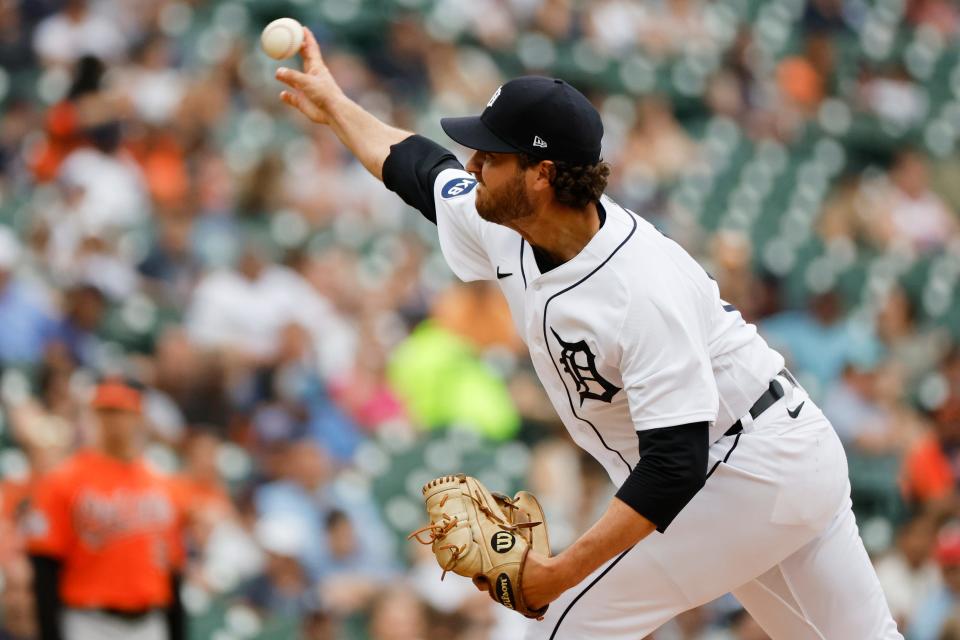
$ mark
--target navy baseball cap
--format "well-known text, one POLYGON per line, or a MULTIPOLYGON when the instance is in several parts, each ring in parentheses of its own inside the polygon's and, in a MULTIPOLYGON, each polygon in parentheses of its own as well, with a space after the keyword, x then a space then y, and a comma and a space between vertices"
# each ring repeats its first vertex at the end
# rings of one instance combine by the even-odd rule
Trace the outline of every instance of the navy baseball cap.
POLYGON ((603 126, 599 113, 584 95, 563 80, 537 76, 524 76, 512 80, 497 88, 481 115, 441 119, 441 126, 450 138, 466 147, 481 151, 508 153, 523 152, 539 159, 561 161, 573 164, 594 164, 600 161, 603 126))

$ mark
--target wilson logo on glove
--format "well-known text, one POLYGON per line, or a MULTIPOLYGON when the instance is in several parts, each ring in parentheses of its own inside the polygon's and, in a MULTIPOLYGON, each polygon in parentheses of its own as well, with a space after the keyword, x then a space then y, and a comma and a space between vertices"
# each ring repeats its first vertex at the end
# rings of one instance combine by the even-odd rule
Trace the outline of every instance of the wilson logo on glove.
POLYGON ((491 547, 498 553, 505 553, 509 551, 514 547, 515 541, 515 536, 508 532, 504 531, 496 532, 491 539, 491 547))
POLYGON ((422 488, 430 523, 408 536, 430 546, 443 572, 441 579, 450 571, 469 578, 479 589, 487 591, 493 600, 530 618, 542 618, 547 608, 532 610, 525 602, 522 587, 522 577, 528 552, 532 550, 544 556, 550 556, 549 541, 542 508, 532 494, 521 490, 513 497, 491 492, 475 478, 459 474, 439 478, 428 483, 422 488), (482 543, 489 540, 489 547, 482 543))
POLYGON ((496 590, 501 604, 511 609, 515 609, 513 602, 514 602, 513 593, 509 577, 505 574, 501 574, 497 577, 496 584, 496 590))

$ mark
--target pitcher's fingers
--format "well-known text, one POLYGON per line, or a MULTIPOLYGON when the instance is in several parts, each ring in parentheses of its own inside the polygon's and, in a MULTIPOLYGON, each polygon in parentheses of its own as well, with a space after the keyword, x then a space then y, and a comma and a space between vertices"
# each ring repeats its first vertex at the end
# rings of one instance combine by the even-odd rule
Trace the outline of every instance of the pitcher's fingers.
POLYGON ((276 70, 275 76, 277 79, 296 89, 303 89, 310 80, 310 76, 305 73, 284 67, 282 67, 276 70))
POLYGON ((303 59, 305 72, 310 73, 315 71, 323 64, 322 55, 319 46, 314 36, 309 28, 305 26, 303 27, 304 37, 301 47, 301 55, 303 59))
POLYGON ((318 122, 323 122, 323 114, 321 110, 309 100, 301 92, 283 90, 279 96, 283 102, 297 109, 307 117, 312 120, 318 122))

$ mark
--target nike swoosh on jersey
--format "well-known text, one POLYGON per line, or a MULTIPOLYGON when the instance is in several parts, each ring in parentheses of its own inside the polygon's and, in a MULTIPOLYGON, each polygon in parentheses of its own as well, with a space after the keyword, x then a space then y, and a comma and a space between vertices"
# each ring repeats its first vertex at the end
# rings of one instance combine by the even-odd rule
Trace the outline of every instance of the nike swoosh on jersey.
POLYGON ((512 272, 508 273, 502 273, 500 272, 500 268, 498 265, 496 274, 498 279, 502 279, 513 275, 513 273, 512 272))
POLYGON ((805 403, 805 401, 799 404, 796 408, 792 410, 788 408, 787 411, 791 418, 796 419, 805 403))

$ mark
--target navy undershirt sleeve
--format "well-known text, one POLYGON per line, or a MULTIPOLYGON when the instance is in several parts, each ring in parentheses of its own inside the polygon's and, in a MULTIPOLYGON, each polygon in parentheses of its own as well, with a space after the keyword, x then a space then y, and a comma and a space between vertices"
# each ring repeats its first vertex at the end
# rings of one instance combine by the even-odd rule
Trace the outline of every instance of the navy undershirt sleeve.
POLYGON ((699 422, 677 426, 639 431, 638 436, 641 459, 617 492, 616 496, 654 524, 662 534, 674 519, 706 482, 708 455, 708 422, 699 422))
POLYGON ((418 135, 414 135, 390 147, 390 153, 383 163, 382 176, 384 184, 387 188, 396 193, 409 205, 418 210, 431 222, 436 223, 436 212, 433 193, 434 184, 439 173, 448 168, 463 169, 462 165, 450 151, 425 137, 418 135))

